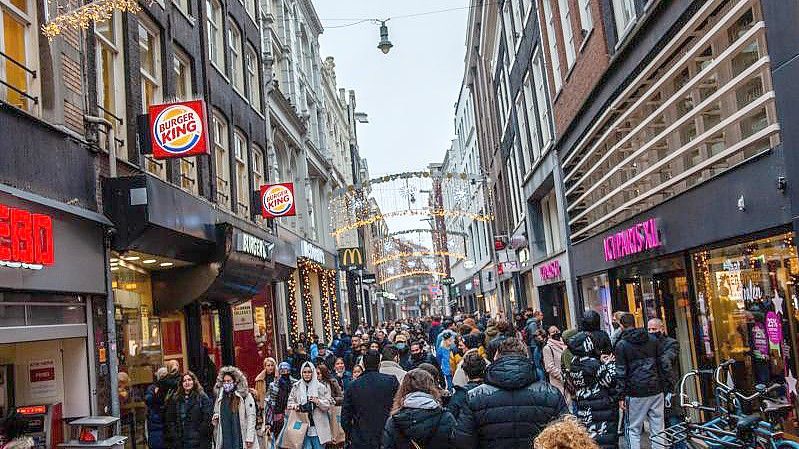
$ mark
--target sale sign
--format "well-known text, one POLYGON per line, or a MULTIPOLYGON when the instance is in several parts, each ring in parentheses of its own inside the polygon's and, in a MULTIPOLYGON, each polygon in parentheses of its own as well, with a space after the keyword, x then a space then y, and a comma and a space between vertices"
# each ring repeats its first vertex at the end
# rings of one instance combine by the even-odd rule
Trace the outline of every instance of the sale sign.
POLYGON ((296 215, 296 207, 293 183, 278 183, 280 184, 262 185, 260 191, 262 210, 262 216, 265 218, 275 218, 296 215))
POLYGON ((152 141, 153 157, 157 159, 180 158, 208 154, 208 138, 205 103, 202 99, 182 102, 155 105, 151 105, 148 110, 149 118, 149 125, 152 141))

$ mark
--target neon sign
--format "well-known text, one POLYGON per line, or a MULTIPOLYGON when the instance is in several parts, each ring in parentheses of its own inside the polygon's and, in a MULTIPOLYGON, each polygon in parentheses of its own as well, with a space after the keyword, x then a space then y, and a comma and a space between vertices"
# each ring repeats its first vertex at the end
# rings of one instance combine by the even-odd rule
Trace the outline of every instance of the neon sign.
POLYGON ((21 209, 0 205, 0 266, 15 268, 24 268, 38 270, 44 267, 53 265, 55 261, 52 218, 46 215, 37 214, 21 209))
POLYGON ((613 261, 627 256, 636 254, 662 246, 656 219, 652 218, 643 222, 609 236, 604 239, 604 254, 606 262, 613 261))
POLYGON ((549 280, 560 278, 562 274, 560 265, 558 260, 554 260, 545 264, 539 268, 539 272, 542 280, 546 281, 549 280))

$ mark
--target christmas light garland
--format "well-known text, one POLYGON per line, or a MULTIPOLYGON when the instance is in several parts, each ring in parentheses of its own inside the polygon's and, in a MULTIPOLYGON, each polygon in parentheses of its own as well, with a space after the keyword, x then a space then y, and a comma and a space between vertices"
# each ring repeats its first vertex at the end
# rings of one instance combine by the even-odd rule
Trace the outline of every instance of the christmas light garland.
POLYGON ((287 290, 288 300, 288 317, 290 333, 290 340, 292 347, 299 342, 299 336, 298 317, 296 299, 296 281, 293 275, 286 281, 288 292, 287 290))
POLYGON ((314 265, 317 265, 309 259, 301 257, 297 259, 300 279, 301 282, 300 287, 303 309, 304 320, 306 332, 307 335, 312 335, 314 331, 314 326, 313 311, 312 307, 313 303, 313 298, 310 287, 310 274, 312 271, 316 271, 314 265))
POLYGON ((329 272, 328 270, 324 270, 319 276, 319 280, 321 289, 322 297, 320 302, 322 310, 324 333, 325 331, 324 340, 327 341, 332 341, 333 333, 331 326, 331 297, 330 286, 328 282, 329 272))
POLYGON ((339 306, 337 298, 338 294, 338 288, 336 270, 328 270, 328 279, 329 287, 333 293, 330 299, 332 311, 333 327, 334 332, 337 334, 341 332, 341 324, 339 312, 339 306))
POLYGON ((423 275, 427 275, 444 277, 448 275, 444 272, 429 270, 413 270, 385 278, 380 281, 379 284, 382 285, 395 280, 407 277, 423 275))
POLYGON ((466 259, 466 254, 447 251, 416 251, 414 252, 400 252, 391 254, 374 260, 374 265, 381 265, 388 262, 410 257, 423 257, 427 256, 448 257, 456 259, 466 259))
POLYGON ((439 208, 423 208, 419 209, 409 209, 375 214, 366 218, 355 221, 347 225, 336 228, 332 231, 332 235, 335 237, 345 232, 360 228, 388 218, 406 216, 421 216, 444 217, 466 217, 472 220, 485 222, 493 220, 493 214, 481 214, 468 211, 454 209, 450 210, 439 208))
POLYGON ((71 11, 57 16, 41 26, 42 34, 50 40, 59 35, 64 30, 71 29, 75 30, 79 29, 86 30, 91 23, 96 23, 105 21, 111 18, 116 11, 138 13, 141 9, 136 0, 96 0, 71 11))

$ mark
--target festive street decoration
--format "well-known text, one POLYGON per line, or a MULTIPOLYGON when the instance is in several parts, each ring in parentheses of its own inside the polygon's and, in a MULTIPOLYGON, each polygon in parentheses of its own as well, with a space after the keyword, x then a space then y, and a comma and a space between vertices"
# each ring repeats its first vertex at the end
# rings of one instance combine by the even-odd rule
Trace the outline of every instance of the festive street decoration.
POLYGON ((404 216, 421 216, 444 217, 465 217, 475 221, 481 221, 485 222, 493 220, 493 215, 489 214, 480 214, 462 210, 451 210, 440 208, 422 208, 420 209, 413 209, 401 210, 376 214, 363 219, 357 220, 349 224, 334 229, 332 235, 336 237, 345 232, 360 228, 388 218, 404 216))
POLYGON ((444 277, 448 275, 444 272, 429 270, 412 270, 399 274, 382 279, 379 283, 381 285, 391 282, 395 280, 407 277, 415 276, 428 275, 433 276, 444 277))
POLYGON ((404 252, 394 253, 374 260, 374 264, 378 266, 388 262, 410 257, 423 257, 427 256, 446 257, 450 257, 456 259, 466 259, 466 254, 447 251, 431 251, 404 252))
MULTIPOLYGON (((335 333, 340 331, 339 316, 337 308, 337 295, 336 272, 332 269, 327 269, 311 259, 300 257, 297 262, 300 281, 300 289, 306 333, 311 334, 314 328, 313 307, 313 292, 311 286, 311 273, 317 275, 320 298, 320 303, 323 321, 324 339, 330 339, 335 333)), ((291 305, 293 315, 298 315, 296 303, 291 305)), ((292 328, 292 333, 298 333, 298 329, 292 328)))
POLYGON ((58 15, 49 21, 42 25, 41 30, 43 35, 51 40, 60 34, 64 30, 85 30, 93 23, 102 22, 111 18, 116 11, 138 13, 141 9, 136 0, 95 0, 74 10, 58 15))
POLYGON ((292 346, 293 346, 299 342, 298 311, 296 301, 296 281, 294 276, 292 274, 286 283, 287 287, 288 307, 288 317, 290 332, 290 338, 292 346))

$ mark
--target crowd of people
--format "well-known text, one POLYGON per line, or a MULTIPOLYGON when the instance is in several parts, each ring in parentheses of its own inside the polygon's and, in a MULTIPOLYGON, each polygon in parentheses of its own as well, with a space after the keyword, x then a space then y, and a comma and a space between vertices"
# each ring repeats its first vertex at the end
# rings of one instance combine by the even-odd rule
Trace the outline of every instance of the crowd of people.
POLYGON ((679 343, 665 334, 662 321, 650 319, 647 328, 637 328, 634 315, 622 312, 613 316, 613 333, 602 331, 598 313, 588 310, 576 328, 563 330, 555 326, 544 327, 544 314, 529 309, 511 319, 461 314, 448 318, 432 317, 417 321, 399 321, 342 332, 330 343, 303 335, 281 362, 267 357, 253 387, 236 367, 220 367, 213 390, 207 393, 193 372, 180 372, 174 361, 159 370, 146 398, 148 409, 148 443, 152 449, 235 449, 305 448, 398 449, 456 448, 463 449, 523 448, 560 449, 618 448, 623 438, 628 449, 640 449, 645 420, 651 436, 664 428, 667 418, 680 419, 671 402, 679 343))

